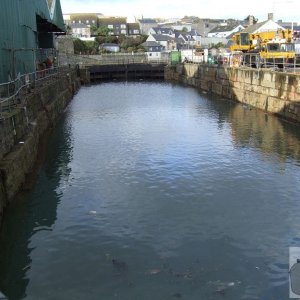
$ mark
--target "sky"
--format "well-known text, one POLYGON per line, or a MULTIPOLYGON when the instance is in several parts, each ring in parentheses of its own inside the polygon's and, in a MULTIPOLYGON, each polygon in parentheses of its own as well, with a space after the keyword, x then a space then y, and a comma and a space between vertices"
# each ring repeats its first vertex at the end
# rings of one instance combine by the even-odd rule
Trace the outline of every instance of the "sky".
POLYGON ((60 0, 62 8, 64 14, 80 12, 84 13, 91 12, 101 13, 105 15, 114 16, 139 17, 143 16, 145 18, 150 17, 173 18, 181 18, 186 15, 190 15, 197 16, 201 18, 222 18, 244 19, 249 15, 253 15, 259 19, 259 21, 263 21, 267 19, 267 15, 270 11, 274 13, 274 20, 282 19, 284 21, 289 21, 300 22, 300 0, 247 0, 243 1, 235 0, 191 0, 187 1, 181 0, 60 0))

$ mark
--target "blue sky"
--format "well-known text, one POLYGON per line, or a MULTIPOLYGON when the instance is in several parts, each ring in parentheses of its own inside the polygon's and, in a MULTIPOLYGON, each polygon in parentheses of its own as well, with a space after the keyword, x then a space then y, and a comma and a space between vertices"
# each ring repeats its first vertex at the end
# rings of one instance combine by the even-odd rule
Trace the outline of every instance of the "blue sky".
POLYGON ((291 21, 300 22, 300 0, 253 0, 249 1, 227 0, 191 0, 187 1, 179 0, 94 0, 61 0, 63 13, 86 12, 93 12, 102 13, 106 15, 126 16, 130 17, 134 16, 139 17, 161 17, 165 18, 172 17, 182 17, 185 15, 195 15, 200 17, 221 18, 233 18, 242 19, 251 13, 261 21, 265 20, 268 12, 274 12, 275 20, 281 19, 291 21))

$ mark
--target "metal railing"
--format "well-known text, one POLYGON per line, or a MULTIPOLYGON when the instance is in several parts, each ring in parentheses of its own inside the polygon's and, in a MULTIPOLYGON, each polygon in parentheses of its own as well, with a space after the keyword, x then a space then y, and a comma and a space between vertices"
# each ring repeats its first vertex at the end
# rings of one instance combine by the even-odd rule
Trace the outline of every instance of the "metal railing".
POLYGON ((194 55, 185 56, 182 63, 205 64, 222 65, 226 66, 235 67, 246 67, 260 69, 267 68, 272 70, 277 71, 292 73, 300 73, 300 56, 296 56, 292 59, 280 58, 274 58, 266 60, 259 57, 259 54, 255 53, 241 53, 237 54, 228 54, 225 56, 220 55, 216 56, 209 56, 206 58, 202 57, 198 57, 194 55))
POLYGON ((6 112, 9 112, 22 102, 22 98, 29 90, 37 88, 47 81, 47 82, 51 82, 55 80, 64 73, 65 67, 56 67, 54 68, 50 68, 18 76, 15 80, 5 83, 0 84, 0 119, 3 118, 3 114, 6 112))

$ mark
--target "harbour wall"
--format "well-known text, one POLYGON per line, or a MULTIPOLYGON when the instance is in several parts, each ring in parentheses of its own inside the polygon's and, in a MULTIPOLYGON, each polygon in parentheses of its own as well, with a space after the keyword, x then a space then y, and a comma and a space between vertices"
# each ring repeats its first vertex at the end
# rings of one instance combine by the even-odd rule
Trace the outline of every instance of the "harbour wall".
POLYGON ((175 66, 167 66, 165 69, 165 80, 179 82, 193 86, 199 89, 219 95, 229 99, 249 105, 265 111, 266 112, 276 114, 286 119, 298 122, 300 122, 300 75, 296 74, 280 72, 276 72, 266 69, 235 68, 222 66, 193 64, 186 63, 175 66))
POLYGON ((26 182, 28 175, 32 171, 37 159, 41 140, 47 131, 55 125, 65 108, 76 92, 80 87, 80 81, 75 70, 70 69, 61 73, 58 77, 45 80, 37 87, 25 93, 20 101, 20 104, 4 114, 0 121, 0 223, 2 218, 4 209, 26 182))

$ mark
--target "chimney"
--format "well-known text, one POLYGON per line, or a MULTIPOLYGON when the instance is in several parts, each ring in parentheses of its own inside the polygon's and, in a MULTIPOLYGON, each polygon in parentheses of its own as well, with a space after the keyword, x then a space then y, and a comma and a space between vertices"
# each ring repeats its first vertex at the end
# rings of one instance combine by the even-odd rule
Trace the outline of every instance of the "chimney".
POLYGON ((254 23, 254 16, 250 15, 249 14, 249 19, 248 23, 249 21, 249 26, 253 25, 254 23))
POLYGON ((268 20, 273 20, 274 18, 274 14, 272 13, 268 13, 268 20))

